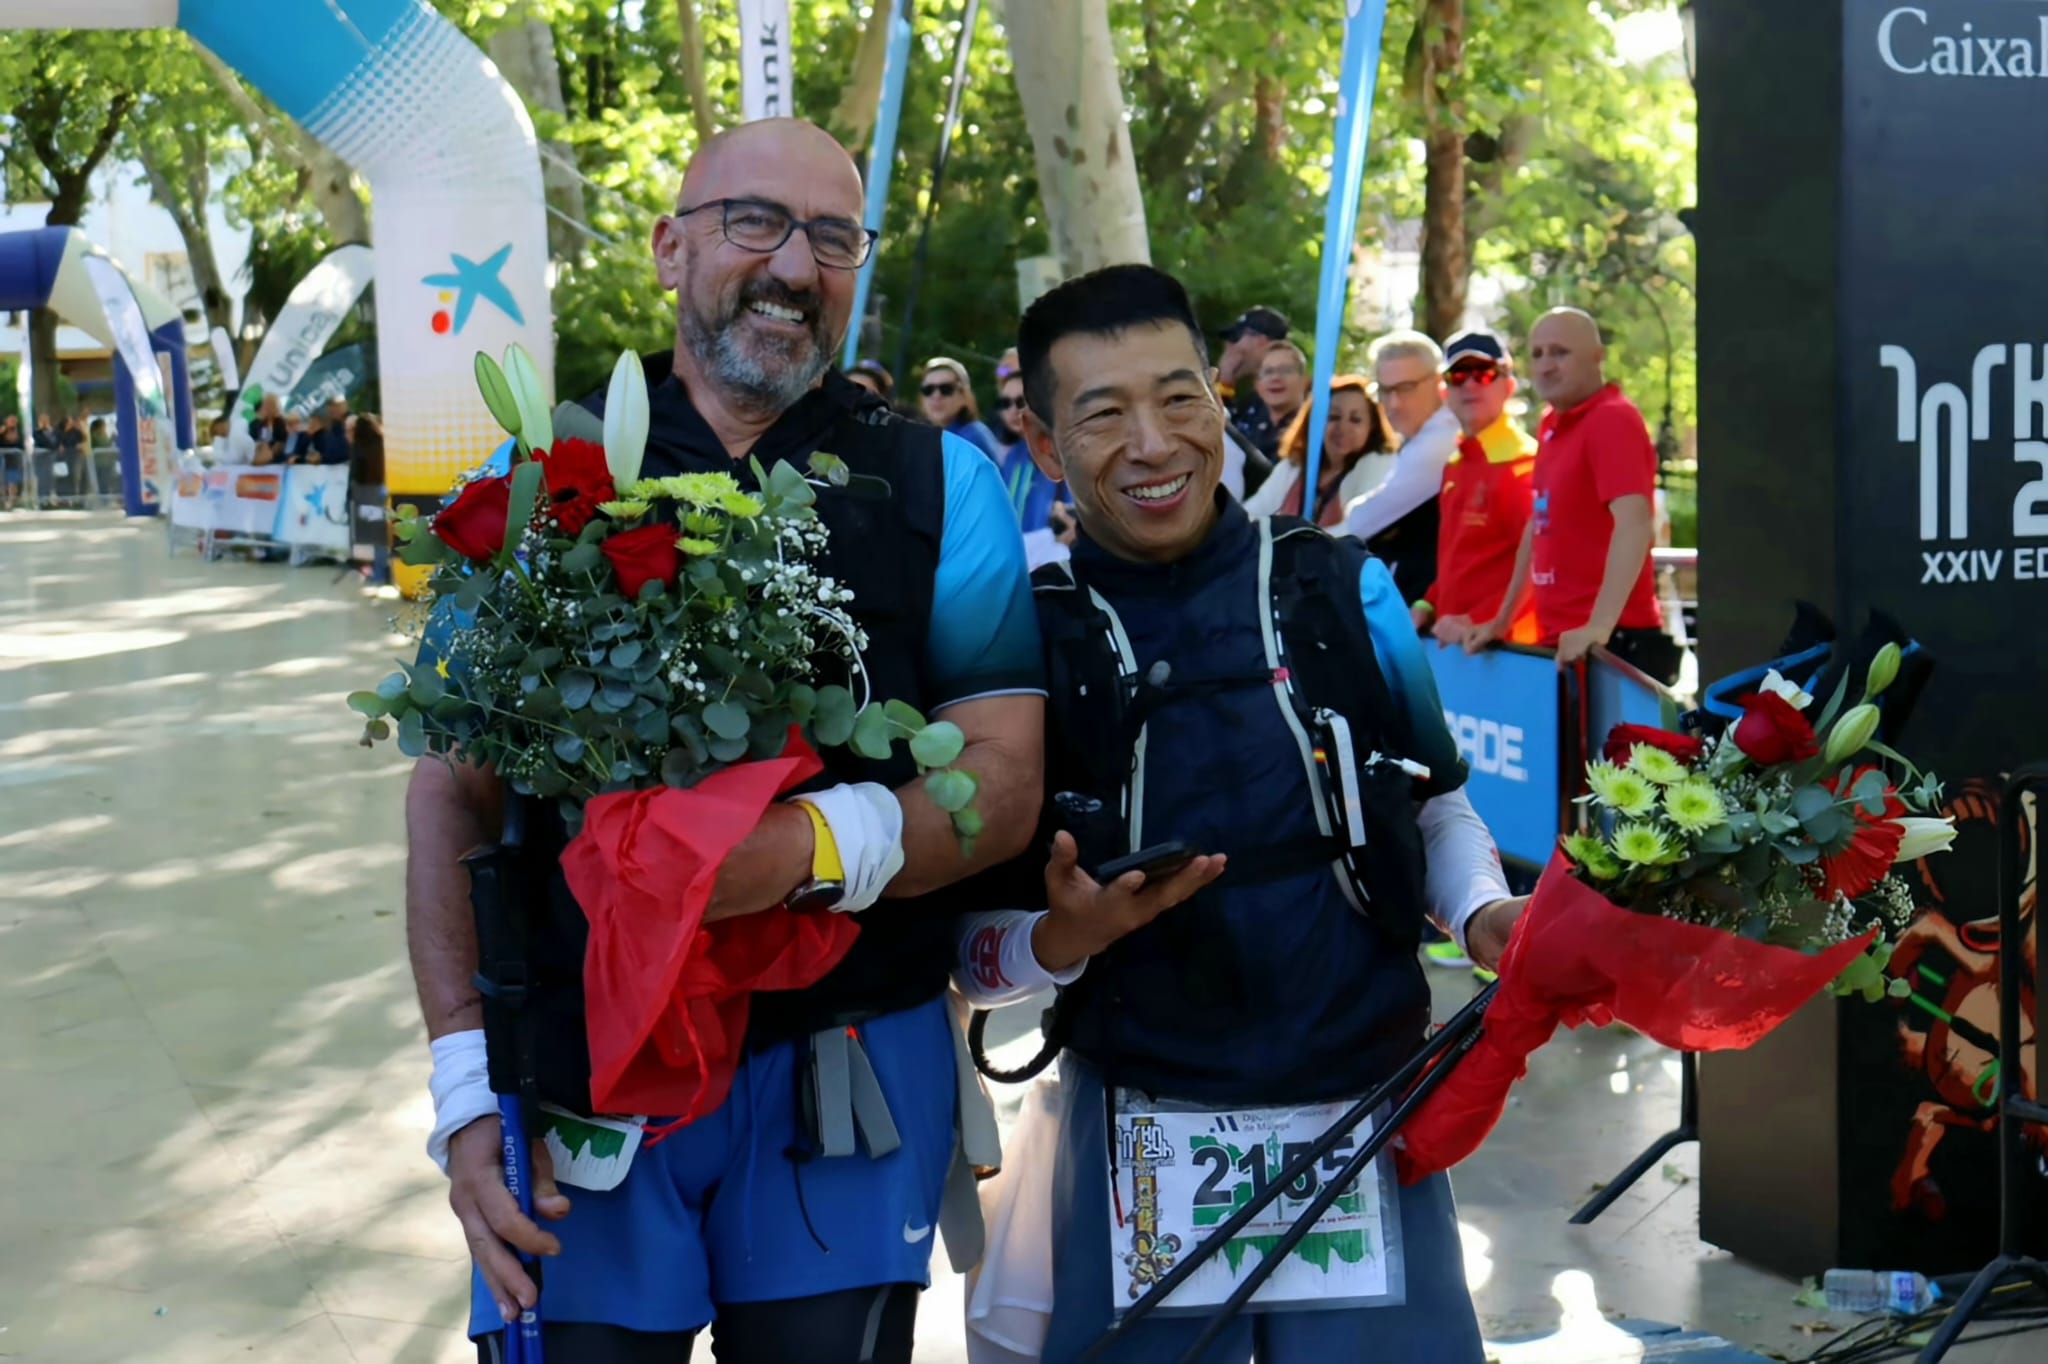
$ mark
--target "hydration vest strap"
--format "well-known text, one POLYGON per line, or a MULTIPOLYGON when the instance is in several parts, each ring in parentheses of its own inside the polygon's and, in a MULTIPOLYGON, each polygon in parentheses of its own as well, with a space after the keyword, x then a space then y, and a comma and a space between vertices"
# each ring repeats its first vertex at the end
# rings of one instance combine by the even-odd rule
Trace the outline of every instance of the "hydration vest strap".
POLYGON ((1215 884, 1226 887, 1259 884, 1282 880, 1312 872, 1327 873, 1332 863, 1341 858, 1345 849, 1335 838, 1303 837, 1234 851, 1224 850, 1228 861, 1225 871, 1215 884))
POLYGON ((818 1153, 826 1158, 854 1155, 858 1143, 864 1142, 871 1158, 881 1158, 903 1144, 875 1072, 856 1031, 849 1027, 830 1027, 811 1035, 809 1054, 818 1153))

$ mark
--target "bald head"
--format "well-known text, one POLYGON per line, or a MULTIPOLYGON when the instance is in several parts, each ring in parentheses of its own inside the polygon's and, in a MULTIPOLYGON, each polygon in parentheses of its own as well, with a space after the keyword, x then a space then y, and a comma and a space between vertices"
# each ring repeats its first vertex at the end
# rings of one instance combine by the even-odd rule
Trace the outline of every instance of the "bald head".
POLYGON ((1556 410, 1566 411, 1586 401, 1604 387, 1604 348, 1597 322, 1586 312, 1573 308, 1556 308, 1543 315, 1530 332, 1530 373, 1538 394, 1556 410))
MULTIPOLYGON (((790 182, 807 185, 818 198, 838 201, 833 211, 859 219, 862 208, 862 188, 855 162, 843 146, 818 125, 793 117, 747 122, 719 132, 698 148, 689 165, 677 201, 678 209, 724 197, 772 197, 762 189, 762 184, 790 182)), ((813 212, 798 209, 798 216, 811 217, 813 212)))
POLYGON ((771 420, 819 382, 849 325, 857 260, 866 250, 861 180, 848 153, 823 129, 800 119, 772 119, 740 125, 710 138, 692 158, 673 214, 658 220, 652 237, 657 276, 679 296, 676 371, 697 395, 715 389, 725 403, 760 423, 771 420))

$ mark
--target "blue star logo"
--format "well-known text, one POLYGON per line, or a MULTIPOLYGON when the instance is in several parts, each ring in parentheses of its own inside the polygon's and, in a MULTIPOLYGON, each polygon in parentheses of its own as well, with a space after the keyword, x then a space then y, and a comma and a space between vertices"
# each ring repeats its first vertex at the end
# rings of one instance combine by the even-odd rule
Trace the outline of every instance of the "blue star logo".
POLYGON ((328 489, 325 484, 317 484, 306 491, 305 500, 307 515, 304 519, 309 520, 315 515, 324 520, 328 514, 325 504, 328 489))
POLYGON ((523 314, 510 290, 499 276, 513 249, 509 243, 480 263, 458 254, 452 254, 452 271, 425 276, 421 282, 433 287, 456 291, 451 330, 461 333, 479 298, 497 307, 517 325, 524 325, 523 314))

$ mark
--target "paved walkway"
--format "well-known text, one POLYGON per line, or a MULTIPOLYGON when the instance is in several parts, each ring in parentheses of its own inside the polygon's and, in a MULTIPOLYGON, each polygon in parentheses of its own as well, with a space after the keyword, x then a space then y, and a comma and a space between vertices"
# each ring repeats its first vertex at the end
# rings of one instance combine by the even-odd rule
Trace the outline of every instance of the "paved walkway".
MULTIPOLYGON (((401 906, 403 761, 390 748, 362 751, 341 694, 374 683, 406 645, 387 630, 398 604, 368 601, 326 569, 167 558, 160 527, 56 514, 0 518, 0 1086, 0 1358, 164 1364, 430 1364, 473 1359, 460 1336, 467 1260, 438 1175, 425 1157, 427 1059, 404 959, 401 906)), ((1491 1335, 1549 1339, 1502 1352, 1517 1364, 1642 1358, 1608 1314, 1676 1323, 1799 1355, 1826 1339, 1794 1331, 1793 1288, 1697 1241, 1696 1155, 1683 1150, 1590 1230, 1564 1226, 1568 1207, 1675 1117, 1675 1062, 1638 1039, 1593 1034, 1552 1044, 1489 1148, 1458 1175, 1472 1280, 1491 1335)), ((958 1284, 946 1275, 924 1302, 920 1364, 962 1361, 958 1284)))

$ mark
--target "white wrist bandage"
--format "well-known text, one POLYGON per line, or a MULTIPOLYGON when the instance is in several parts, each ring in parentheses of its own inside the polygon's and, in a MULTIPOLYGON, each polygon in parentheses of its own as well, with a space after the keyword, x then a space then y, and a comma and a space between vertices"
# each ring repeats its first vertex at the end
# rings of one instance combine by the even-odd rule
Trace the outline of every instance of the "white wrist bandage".
POLYGON ((875 782, 842 785, 797 797, 822 815, 834 839, 845 876, 845 895, 835 908, 842 912, 858 912, 874 905, 904 865, 902 808, 893 791, 875 782))
POLYGON ((446 1174, 450 1141, 457 1132, 481 1118, 498 1114, 498 1097, 490 1088, 484 1031, 477 1029, 447 1034, 429 1043, 433 1058, 430 1092, 435 1108, 435 1125, 427 1145, 428 1154, 446 1174))

